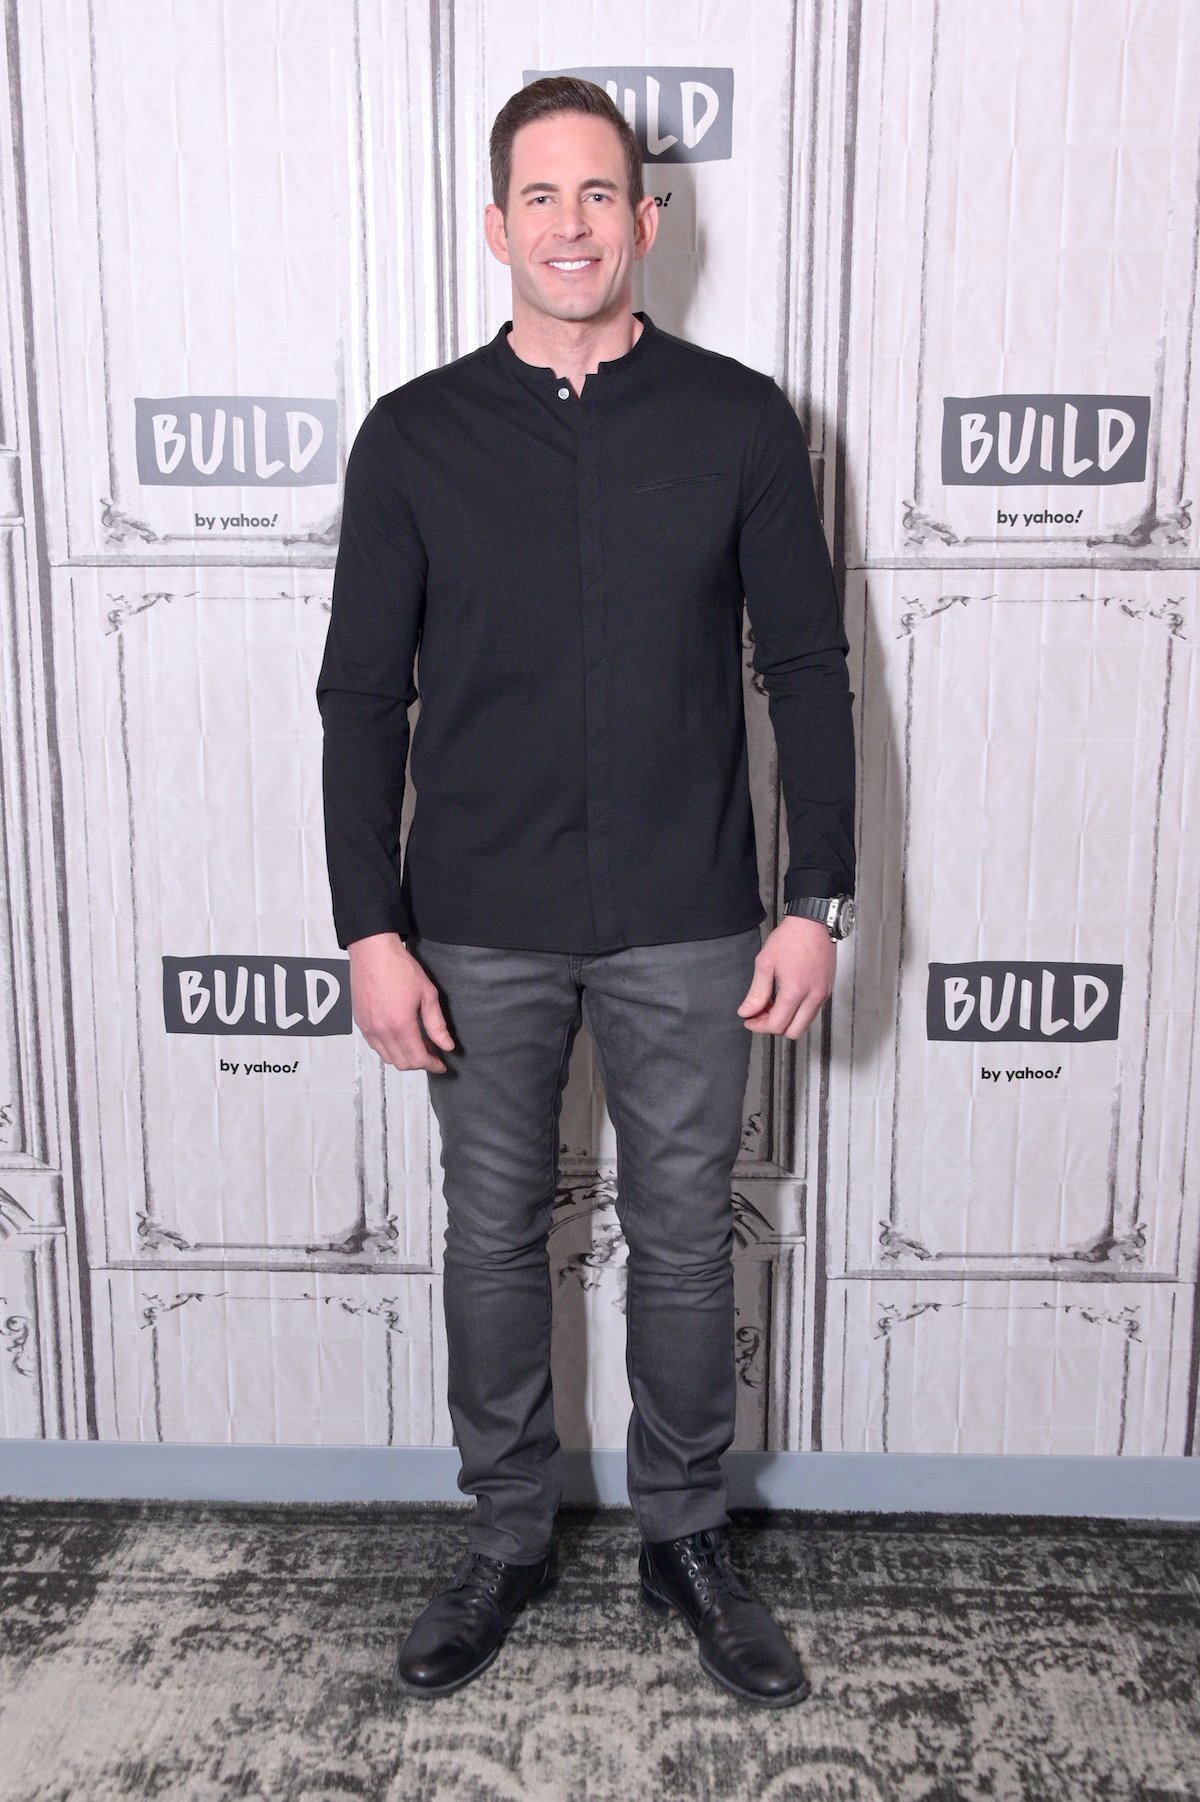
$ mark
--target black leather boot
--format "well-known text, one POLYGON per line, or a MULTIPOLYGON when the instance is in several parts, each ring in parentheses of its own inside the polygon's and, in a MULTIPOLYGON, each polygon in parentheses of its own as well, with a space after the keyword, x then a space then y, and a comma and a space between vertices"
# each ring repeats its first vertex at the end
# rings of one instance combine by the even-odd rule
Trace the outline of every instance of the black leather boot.
POLYGON ((700 1664, 709 1676, 740 1699, 762 1706, 783 1707, 800 1702, 811 1690, 799 1658, 763 1602, 755 1596, 728 1563, 721 1531, 707 1529, 681 1539, 643 1543, 639 1559, 639 1579, 644 1600, 663 1618, 673 1609, 679 1612, 698 1637, 700 1664))
POLYGON ((468 1552, 451 1585, 426 1605, 400 1647, 395 1664, 395 1681, 407 1692, 428 1698, 449 1694, 485 1671, 496 1657, 513 1618, 527 1602, 546 1593, 558 1578, 557 1555, 553 1545, 544 1559, 535 1564, 518 1564, 477 1552, 468 1552))

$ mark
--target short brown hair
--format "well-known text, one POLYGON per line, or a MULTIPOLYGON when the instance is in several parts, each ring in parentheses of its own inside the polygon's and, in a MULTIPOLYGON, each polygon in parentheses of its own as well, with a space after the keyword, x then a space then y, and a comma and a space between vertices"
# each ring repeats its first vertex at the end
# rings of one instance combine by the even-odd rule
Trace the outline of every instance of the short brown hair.
POLYGON ((536 120, 562 114, 578 113, 602 118, 612 125, 620 138, 626 162, 631 209, 644 198, 641 151, 635 134, 605 88, 589 80, 572 76, 545 76, 517 91, 498 112, 490 136, 490 160, 494 202, 505 213, 511 177, 513 140, 519 128, 536 120))

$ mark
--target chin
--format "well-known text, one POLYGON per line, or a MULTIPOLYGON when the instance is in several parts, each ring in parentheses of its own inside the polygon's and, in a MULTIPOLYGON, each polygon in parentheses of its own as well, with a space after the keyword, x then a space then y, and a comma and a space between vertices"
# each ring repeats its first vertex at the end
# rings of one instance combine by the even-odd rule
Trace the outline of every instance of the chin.
POLYGON ((597 317, 610 311, 612 307, 612 295, 607 293, 601 294, 593 293, 587 294, 544 297, 544 306, 553 316, 564 319, 582 319, 597 317))

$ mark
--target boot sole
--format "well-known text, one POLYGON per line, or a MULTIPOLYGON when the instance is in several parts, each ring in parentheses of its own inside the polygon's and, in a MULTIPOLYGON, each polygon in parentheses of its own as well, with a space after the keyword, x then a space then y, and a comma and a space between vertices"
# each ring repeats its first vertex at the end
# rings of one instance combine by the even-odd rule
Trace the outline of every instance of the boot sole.
POLYGON ((503 1647, 511 1625, 529 1604, 542 1598, 555 1587, 559 1576, 558 1570, 553 1570, 533 1591, 510 1611, 500 1639, 482 1661, 465 1674, 448 1683, 435 1686, 416 1684, 405 1679, 398 1669, 393 1669, 393 1684, 408 1695, 422 1699, 434 1700, 453 1693, 482 1675, 495 1661, 503 1647))
MULTIPOLYGON (((698 1660, 703 1670, 712 1680, 738 1699, 760 1707, 782 1708, 794 1705, 805 1699, 811 1692, 811 1683, 806 1679, 795 1689, 776 1696, 767 1696, 740 1687, 713 1667, 706 1659, 702 1647, 698 1652, 698 1660)), ((645 1603, 660 1620, 665 1621, 670 1615, 677 1615, 698 1640, 698 1630, 683 1612, 639 1581, 640 1592, 645 1603)))

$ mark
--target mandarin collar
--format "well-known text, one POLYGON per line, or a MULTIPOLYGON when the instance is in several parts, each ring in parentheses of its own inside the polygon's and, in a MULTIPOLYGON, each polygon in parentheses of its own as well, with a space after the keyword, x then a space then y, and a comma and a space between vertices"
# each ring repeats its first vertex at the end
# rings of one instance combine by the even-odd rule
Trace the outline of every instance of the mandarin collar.
MULTIPOLYGON (((507 319, 492 339, 492 347, 496 355, 528 387, 539 393, 560 380, 559 375, 551 365, 536 365, 528 363, 514 352, 508 342, 513 322, 507 319)), ((615 379, 622 378, 630 368, 635 368, 655 332, 653 321, 645 311, 635 310, 634 315, 641 323, 643 328, 637 340, 626 353, 617 358, 600 361, 594 374, 589 373, 584 384, 584 394, 592 381, 602 377, 606 386, 615 379)))

